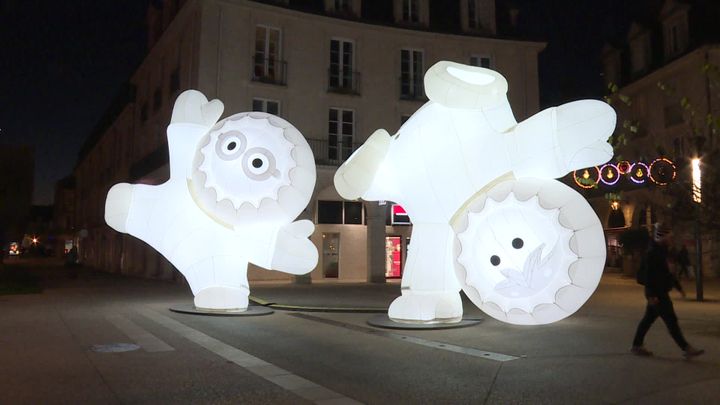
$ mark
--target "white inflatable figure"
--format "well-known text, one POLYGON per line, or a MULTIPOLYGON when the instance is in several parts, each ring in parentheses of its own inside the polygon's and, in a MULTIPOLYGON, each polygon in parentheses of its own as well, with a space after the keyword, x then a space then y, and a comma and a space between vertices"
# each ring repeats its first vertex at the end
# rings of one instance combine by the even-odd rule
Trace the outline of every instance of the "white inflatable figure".
POLYGON ((305 139, 293 125, 274 115, 258 112, 236 114, 216 123, 223 110, 223 104, 218 100, 208 101, 202 93, 190 89, 179 96, 174 106, 171 122, 167 130, 169 152, 170 180, 158 186, 117 184, 109 190, 105 208, 105 221, 115 230, 133 235, 146 242, 168 259, 186 278, 192 290, 196 308, 239 312, 247 309, 249 290, 247 275, 247 263, 292 274, 309 273, 317 264, 318 252, 308 238, 314 229, 313 222, 306 220, 293 222, 309 202, 316 180, 314 157, 305 139))
POLYGON ((391 319, 402 322, 455 322, 461 320, 463 311, 459 291, 461 287, 476 305, 492 316, 510 323, 533 324, 553 322, 573 313, 586 301, 598 284, 605 260, 605 241, 600 221, 582 196, 556 180, 575 169, 604 163, 613 156, 612 148, 606 141, 615 128, 616 115, 612 108, 600 101, 582 100, 547 109, 519 123, 515 120, 506 96, 508 86, 504 77, 492 70, 443 61, 431 67, 425 75, 425 89, 429 100, 392 137, 384 130, 377 130, 337 171, 334 181, 338 191, 345 199, 388 200, 402 204, 413 222, 412 243, 402 277, 402 295, 391 304, 388 315, 391 319))

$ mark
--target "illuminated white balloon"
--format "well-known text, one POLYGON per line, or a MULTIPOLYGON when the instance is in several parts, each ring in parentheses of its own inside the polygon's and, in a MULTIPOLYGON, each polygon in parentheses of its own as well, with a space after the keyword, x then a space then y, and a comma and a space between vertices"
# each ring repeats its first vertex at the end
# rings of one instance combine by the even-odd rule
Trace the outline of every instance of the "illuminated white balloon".
MULTIPOLYGON (((596 265, 605 250, 603 232, 588 239, 594 246, 592 264, 578 259, 586 257, 564 246, 586 228, 563 224, 563 206, 549 206, 559 197, 544 194, 532 200, 531 190, 551 189, 558 178, 575 169, 603 163, 612 158, 612 148, 606 141, 615 128, 615 111, 605 103, 593 100, 582 100, 547 109, 521 122, 516 122, 506 96, 508 85, 504 77, 492 70, 443 61, 431 67, 425 75, 425 89, 430 101, 423 106, 392 136, 379 129, 338 169, 334 181, 339 194, 347 199, 388 200, 402 204, 413 222, 412 243, 402 277, 402 294, 390 306, 389 315, 393 320, 416 322, 456 322, 463 316, 459 290, 492 289, 494 302, 486 304, 488 295, 468 293, 477 305, 503 321, 518 323, 547 323, 563 317, 555 314, 535 317, 532 322, 506 314, 519 308, 532 311, 531 305, 557 305, 544 298, 560 291, 569 279, 568 265, 587 283, 583 285, 592 292, 597 284, 603 265, 596 265), (527 239, 525 250, 519 253, 503 237, 491 237, 493 225, 527 239), (511 184, 523 184, 522 194, 505 195, 484 207, 485 197, 512 189, 511 184), (502 253, 509 265, 490 273, 489 252, 502 253), (514 281, 519 282, 530 273, 544 276, 510 288, 514 281), (504 216, 523 216, 511 220, 505 225, 499 226, 504 216), (504 315, 491 311, 495 304, 504 315), (468 211, 471 206, 476 209, 482 203, 481 211, 468 211), (545 226, 551 233, 540 237, 545 226)), ((569 215, 588 215, 597 222, 594 212, 579 208, 582 197, 570 189, 576 198, 565 201, 569 215)), ((585 294, 578 305, 565 305, 564 316, 576 310, 588 298, 585 294)))
POLYGON ((515 324, 544 324, 562 319, 577 311, 590 296, 598 284, 605 262, 605 244, 602 226, 587 201, 568 186, 554 180, 531 178, 501 182, 486 193, 479 194, 464 208, 453 224, 459 249, 456 265, 456 273, 465 293, 480 309, 498 319, 515 324))
POLYGON ((236 114, 217 123, 224 107, 219 100, 208 101, 202 93, 189 89, 177 98, 168 130, 168 142, 170 161, 170 180, 158 186, 118 184, 109 189, 105 208, 105 221, 115 230, 133 235, 146 242, 168 259, 186 278, 192 290, 196 307, 217 310, 245 310, 248 305, 249 286, 247 279, 247 263, 293 274, 306 274, 316 266, 318 258, 317 250, 307 237, 314 231, 314 225, 309 220, 293 221, 310 201, 316 178, 314 159, 310 147, 297 129, 285 120, 270 114, 258 112, 236 114))

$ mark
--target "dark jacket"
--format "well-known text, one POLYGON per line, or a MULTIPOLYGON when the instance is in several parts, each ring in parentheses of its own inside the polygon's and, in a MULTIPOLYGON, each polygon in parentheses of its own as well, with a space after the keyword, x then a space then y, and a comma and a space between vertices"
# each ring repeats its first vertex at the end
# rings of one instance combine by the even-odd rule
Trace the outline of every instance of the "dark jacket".
POLYGON ((649 297, 657 297, 661 295, 665 295, 674 287, 674 278, 669 269, 668 262, 668 248, 651 240, 650 246, 646 254, 646 266, 645 295, 649 297))

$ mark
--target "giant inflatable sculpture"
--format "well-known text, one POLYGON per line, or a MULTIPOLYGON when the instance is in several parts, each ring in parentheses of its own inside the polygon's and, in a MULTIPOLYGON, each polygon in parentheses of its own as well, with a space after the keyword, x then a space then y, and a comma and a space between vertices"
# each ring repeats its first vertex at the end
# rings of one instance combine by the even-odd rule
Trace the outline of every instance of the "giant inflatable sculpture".
POLYGON ((585 199, 570 188, 555 180, 576 169, 604 163, 613 156, 612 148, 606 141, 614 130, 616 118, 614 110, 601 101, 582 100, 547 109, 519 123, 515 120, 506 96, 508 85, 504 77, 492 70, 443 61, 431 67, 425 75, 425 90, 430 101, 423 106, 392 136, 384 130, 377 130, 337 171, 334 181, 337 190, 345 199, 388 200, 401 204, 413 222, 412 243, 402 277, 402 295, 392 302, 388 314, 392 320, 403 322, 458 322, 462 317, 461 288, 478 307, 496 319, 515 324, 542 324, 557 321, 575 312, 590 296, 599 282, 605 260, 605 241, 601 224, 585 199))
POLYGON ((241 311, 247 309, 249 290, 247 275, 248 263, 293 274, 309 273, 317 264, 318 252, 308 238, 314 229, 313 222, 306 220, 293 222, 309 202, 316 180, 314 157, 305 139, 293 125, 274 115, 258 112, 236 114, 216 123, 223 111, 223 104, 218 100, 209 101, 199 91, 189 90, 179 96, 174 106, 171 122, 167 130, 169 152, 170 178, 166 183, 156 186, 123 183, 113 186, 108 193, 105 210, 105 220, 113 229, 142 239, 168 259, 186 278, 195 297, 194 302, 198 309, 241 311))

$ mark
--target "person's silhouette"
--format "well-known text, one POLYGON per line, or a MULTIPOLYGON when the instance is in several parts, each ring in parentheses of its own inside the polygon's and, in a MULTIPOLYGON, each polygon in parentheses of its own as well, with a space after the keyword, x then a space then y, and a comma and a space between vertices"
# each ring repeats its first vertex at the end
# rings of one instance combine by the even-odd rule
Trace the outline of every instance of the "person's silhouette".
POLYGON ((685 339, 679 326, 672 302, 669 296, 669 292, 673 287, 675 279, 669 269, 668 262, 668 248, 672 241, 672 233, 670 228, 658 222, 654 226, 654 234, 645 258, 645 295, 648 302, 644 316, 638 325, 631 350, 633 354, 647 356, 654 354, 643 346, 643 342, 647 332, 657 318, 661 317, 665 323, 673 339, 683 351, 686 358, 697 356, 703 354, 704 350, 693 347, 685 339))

